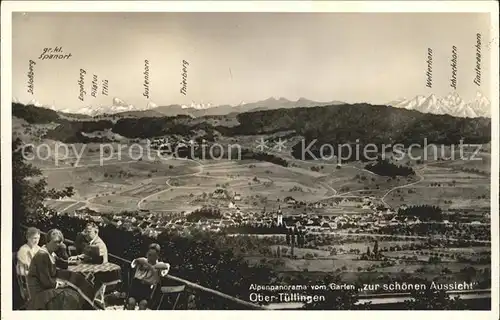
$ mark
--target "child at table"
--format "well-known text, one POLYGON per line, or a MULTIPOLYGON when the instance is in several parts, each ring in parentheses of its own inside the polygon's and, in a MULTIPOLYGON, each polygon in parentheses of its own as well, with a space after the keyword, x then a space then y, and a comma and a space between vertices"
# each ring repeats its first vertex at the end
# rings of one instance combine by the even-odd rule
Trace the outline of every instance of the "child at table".
POLYGON ((149 303, 156 287, 160 282, 161 277, 166 276, 170 268, 170 264, 159 261, 159 256, 161 249, 160 244, 154 243, 148 247, 146 257, 141 257, 133 260, 131 264, 132 268, 135 268, 135 273, 131 283, 130 294, 125 308, 129 310, 134 310, 138 301, 139 303, 139 310, 145 310, 149 303))

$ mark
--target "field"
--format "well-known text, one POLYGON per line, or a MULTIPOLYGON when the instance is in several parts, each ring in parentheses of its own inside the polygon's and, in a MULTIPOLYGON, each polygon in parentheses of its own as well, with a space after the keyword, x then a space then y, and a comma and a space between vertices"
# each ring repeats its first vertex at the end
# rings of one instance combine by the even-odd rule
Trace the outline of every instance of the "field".
MULTIPOLYGON (((371 212, 370 208, 362 204, 362 199, 370 199, 374 205, 383 205, 396 208, 403 204, 424 204, 437 205, 445 209, 487 209, 489 205, 489 177, 480 172, 470 172, 470 169, 484 170, 489 164, 489 157, 484 156, 483 161, 445 160, 426 161, 419 164, 411 163, 417 174, 413 176, 392 178, 380 176, 364 169, 364 163, 354 162, 338 166, 330 161, 305 161, 294 159, 285 151, 273 153, 290 162, 287 168, 272 163, 247 160, 240 161, 226 160, 203 160, 159 159, 154 152, 141 158, 137 151, 116 143, 107 145, 89 144, 78 144, 61 147, 59 143, 49 141, 50 148, 43 157, 48 160, 34 160, 33 164, 41 168, 50 187, 74 186, 75 194, 72 198, 63 200, 68 204, 80 203, 70 207, 58 205, 54 207, 66 211, 76 210, 82 204, 102 212, 143 209, 164 213, 190 211, 205 205, 211 205, 226 208, 234 194, 240 195, 237 205, 244 210, 255 211, 275 208, 279 205, 287 209, 287 214, 291 215, 304 212, 301 208, 289 203, 283 203, 284 199, 292 199, 297 202, 321 204, 314 209, 315 213, 326 215, 359 214, 371 212), (223 198, 211 198, 212 191, 223 188, 227 196, 223 198)), ((244 147, 250 147, 257 137, 247 136, 236 141, 244 147)), ((408 164, 412 160, 404 159, 399 162, 408 164)))
POLYGON ((417 184, 412 185, 407 188, 397 189, 385 198, 385 201, 395 207, 405 203, 413 203, 421 199, 425 199, 426 204, 439 206, 445 209, 468 209, 481 208, 489 210, 490 201, 489 196, 490 180, 488 176, 465 172, 440 165, 438 166, 430 165, 426 166, 420 171, 421 181, 417 184))
MULTIPOLYGON (((204 164, 186 160, 168 160, 160 162, 122 160, 106 163, 102 166, 90 164, 82 165, 78 167, 57 167, 43 170, 50 187, 74 186, 76 191, 74 200, 86 201, 108 207, 112 210, 116 207, 126 209, 134 209, 138 208, 164 211, 177 210, 180 202, 187 202, 222 187, 231 195, 237 193, 241 195, 241 203, 249 202, 252 197, 265 196, 272 202, 290 196, 299 201, 313 201, 320 200, 328 194, 329 190, 323 186, 315 184, 317 173, 307 171, 294 168, 287 169, 270 163, 235 162, 213 163, 204 164)), ((229 199, 220 199, 220 203, 227 205, 229 199)), ((84 163, 92 163, 88 158, 84 163)))
MULTIPOLYGON (((424 244, 419 241, 382 241, 378 243, 382 256, 377 259, 367 259, 360 256, 367 251, 367 243, 349 243, 341 245, 320 247, 316 249, 294 248, 295 259, 290 256, 291 248, 287 246, 280 246, 281 257, 272 256, 267 258, 267 263, 274 265, 277 271, 285 274, 289 273, 304 272, 319 274, 337 273, 341 275, 342 280, 346 283, 390 283, 399 279, 408 279, 408 277, 416 277, 430 281, 448 282, 457 281, 464 281, 476 283, 483 280, 481 271, 488 270, 491 266, 486 262, 460 262, 459 258, 476 259, 492 255, 489 247, 439 248, 412 250, 386 251, 392 247, 413 244, 424 244), (428 259, 432 256, 439 256, 440 261, 432 262, 428 259), (332 252, 333 247, 337 250, 332 252)), ((251 264, 263 264, 263 256, 250 256, 245 259, 251 264)), ((278 246, 274 244, 271 249, 274 253, 278 246)), ((368 245, 373 249, 373 244, 368 245)))

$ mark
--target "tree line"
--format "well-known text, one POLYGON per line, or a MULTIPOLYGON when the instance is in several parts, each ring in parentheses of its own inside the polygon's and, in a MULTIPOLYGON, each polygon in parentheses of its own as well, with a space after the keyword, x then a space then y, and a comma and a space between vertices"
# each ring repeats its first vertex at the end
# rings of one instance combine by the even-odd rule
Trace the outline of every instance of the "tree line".
POLYGON ((396 165, 384 159, 385 160, 380 160, 372 164, 367 164, 364 168, 370 171, 381 176, 387 176, 391 177, 402 176, 406 176, 415 175, 415 171, 411 167, 407 167, 402 165, 396 165))
MULTIPOLYGON (((491 139, 491 120, 486 118, 457 118, 447 115, 437 115, 420 113, 415 111, 398 109, 386 106, 375 106, 367 104, 354 104, 307 108, 280 109, 241 113, 236 115, 239 125, 230 127, 212 125, 205 121, 184 115, 168 117, 121 118, 114 122, 103 120, 98 121, 100 130, 107 129, 128 138, 148 138, 174 134, 186 136, 193 135, 197 131, 203 131, 210 135, 217 132, 225 136, 255 135, 289 131, 304 137, 306 141, 318 140, 318 144, 336 144, 353 143, 358 139, 361 145, 368 143, 379 145, 390 142, 396 142, 407 146, 413 143, 422 143, 426 137, 428 143, 437 143, 446 145, 459 144, 461 139, 466 143, 488 143, 491 139)), ((13 115, 32 123, 42 123, 55 122, 66 127, 49 133, 53 139, 64 141, 78 138, 76 131, 94 129, 77 123, 97 121, 70 121, 64 120, 53 110, 13 103, 13 115), (73 125, 77 126, 72 130, 73 125)))
POLYGON ((403 216, 417 218, 422 221, 442 221, 443 217, 443 213, 441 208, 437 206, 425 205, 414 205, 416 206, 411 206, 404 208, 398 208, 398 216, 403 216))

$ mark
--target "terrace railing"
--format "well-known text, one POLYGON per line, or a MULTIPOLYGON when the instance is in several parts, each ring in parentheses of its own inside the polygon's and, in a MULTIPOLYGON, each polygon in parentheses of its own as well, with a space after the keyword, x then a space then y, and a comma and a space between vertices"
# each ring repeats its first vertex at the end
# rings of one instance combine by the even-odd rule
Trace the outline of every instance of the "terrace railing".
MULTIPOLYGON (((268 309, 263 306, 258 305, 229 295, 218 291, 213 289, 208 288, 182 278, 167 274, 165 278, 182 284, 189 288, 188 292, 192 295, 196 295, 196 292, 210 295, 226 301, 227 303, 240 307, 237 309, 251 309, 260 310, 268 309)), ((113 259, 115 263, 117 262, 122 268, 122 270, 126 270, 127 274, 126 279, 130 279, 129 274, 131 266, 131 261, 115 255, 108 253, 108 257, 113 259)), ((194 305, 192 305, 187 307, 194 309, 194 305)))

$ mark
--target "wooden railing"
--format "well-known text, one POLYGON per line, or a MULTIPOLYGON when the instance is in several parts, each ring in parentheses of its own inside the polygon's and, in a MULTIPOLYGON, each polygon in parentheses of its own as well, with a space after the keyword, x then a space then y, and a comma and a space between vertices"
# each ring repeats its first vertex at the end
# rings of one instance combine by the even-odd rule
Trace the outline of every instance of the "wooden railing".
MULTIPOLYGON (((267 309, 266 307, 262 306, 246 301, 237 298, 221 292, 208 288, 204 287, 200 285, 189 281, 182 278, 167 274, 165 277, 171 280, 182 283, 192 290, 204 292, 232 302, 233 303, 245 307, 249 309, 267 309)), ((130 266, 131 261, 115 255, 108 253, 108 256, 125 263, 130 266)))

